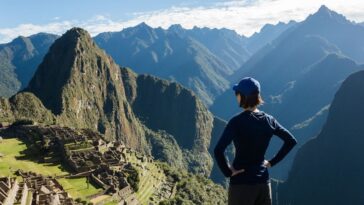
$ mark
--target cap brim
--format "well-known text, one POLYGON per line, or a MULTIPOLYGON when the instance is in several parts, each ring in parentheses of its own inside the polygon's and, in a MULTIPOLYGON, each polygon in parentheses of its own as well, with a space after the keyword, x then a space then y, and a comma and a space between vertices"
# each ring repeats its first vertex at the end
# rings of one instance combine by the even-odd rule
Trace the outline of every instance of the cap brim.
POLYGON ((238 84, 236 84, 231 88, 235 91, 237 91, 238 84))

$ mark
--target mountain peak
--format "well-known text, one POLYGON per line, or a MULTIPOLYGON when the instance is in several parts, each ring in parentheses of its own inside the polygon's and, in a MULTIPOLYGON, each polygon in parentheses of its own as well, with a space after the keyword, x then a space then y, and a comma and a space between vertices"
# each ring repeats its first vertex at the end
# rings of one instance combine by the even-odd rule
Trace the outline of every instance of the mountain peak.
POLYGON ((173 31, 178 32, 182 31, 185 29, 179 24, 175 24, 171 25, 168 29, 169 31, 173 31))
POLYGON ((62 90, 71 78, 75 77, 75 73, 89 73, 93 70, 97 69, 97 66, 86 66, 96 58, 100 52, 101 53, 93 41, 89 33, 83 29, 79 28, 72 28, 55 41, 49 50, 43 61, 39 66, 28 86, 25 90, 33 92, 37 96, 43 101, 45 106, 56 114, 58 114, 62 112, 61 96, 62 90), (53 98, 53 100, 48 100, 53 98))
POLYGON ((318 12, 321 13, 327 13, 328 11, 328 13, 332 11, 325 5, 323 5, 319 8, 318 12))
POLYGON ((15 38, 11 43, 14 47, 18 49, 21 48, 25 48, 25 50, 29 53, 31 53, 34 49, 34 47, 32 43, 29 38, 22 36, 18 36, 20 37, 15 38))
POLYGON ((60 118, 60 122, 66 125, 78 128, 91 128, 100 132, 110 139, 120 138, 122 141, 127 142, 133 148, 139 149, 140 136, 142 136, 140 129, 137 128, 139 125, 134 116, 126 99, 123 83, 121 79, 120 68, 105 52, 96 45, 88 32, 80 28, 72 28, 56 40, 45 57, 25 90, 33 93, 41 100, 45 107, 60 118))
POLYGON ((141 22, 141 23, 135 26, 135 28, 144 29, 151 29, 153 28, 144 22, 141 22))
POLYGON ((28 44, 26 43, 30 42, 28 38, 24 36, 18 36, 17 38, 13 39, 11 43, 16 44, 28 44))
POLYGON ((132 36, 137 34, 140 35, 145 36, 143 35, 149 36, 153 36, 154 28, 153 28, 144 22, 138 24, 133 27, 129 27, 124 29, 125 30, 121 31, 129 36, 132 36))
POLYGON ((309 16, 308 19, 309 20, 319 21, 319 23, 325 22, 331 20, 335 21, 339 23, 345 23, 349 22, 346 18, 346 17, 334 11, 329 9, 327 6, 323 5, 322 5, 317 12, 309 16))
POLYGON ((62 37, 63 38, 70 40, 77 41, 81 39, 87 40, 91 40, 92 39, 89 33, 85 30, 81 28, 75 27, 66 32, 62 37))

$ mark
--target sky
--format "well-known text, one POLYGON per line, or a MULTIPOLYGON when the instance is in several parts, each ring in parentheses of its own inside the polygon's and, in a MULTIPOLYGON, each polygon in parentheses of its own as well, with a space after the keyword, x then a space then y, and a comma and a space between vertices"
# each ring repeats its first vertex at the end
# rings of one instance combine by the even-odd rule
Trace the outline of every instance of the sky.
POLYGON ((302 21, 309 15, 317 11, 321 5, 326 5, 331 9, 346 16, 350 20, 357 22, 364 22, 364 0, 238 0, 183 0, 128 0, 31 0, 0 0, 0 43, 6 43, 20 35, 27 36, 41 32, 61 34, 73 27, 81 27, 87 30, 94 36, 101 32, 114 31, 120 31, 124 28, 134 26, 145 21, 149 26, 167 28, 173 24, 181 24, 184 28, 201 27, 233 29, 240 34, 250 37, 254 32, 258 32, 266 23, 275 24, 282 22, 287 22, 291 20, 302 21))

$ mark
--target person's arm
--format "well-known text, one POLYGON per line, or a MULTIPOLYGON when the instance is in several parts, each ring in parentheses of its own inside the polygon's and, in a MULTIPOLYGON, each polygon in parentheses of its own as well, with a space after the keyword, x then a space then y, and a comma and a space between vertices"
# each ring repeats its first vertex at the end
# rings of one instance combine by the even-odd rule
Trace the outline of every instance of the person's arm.
POLYGON ((285 128, 275 119, 273 119, 273 124, 274 130, 273 134, 279 137, 280 138, 284 141, 284 143, 278 152, 272 159, 267 162, 269 162, 271 167, 272 167, 282 160, 291 150, 297 143, 297 141, 295 137, 285 128))
POLYGON ((229 167, 227 163, 227 160, 224 154, 226 147, 231 143, 233 138, 235 135, 235 128, 231 119, 226 126, 219 140, 214 149, 214 153, 217 164, 220 169, 223 173, 225 177, 229 177, 232 175, 232 171, 229 167))

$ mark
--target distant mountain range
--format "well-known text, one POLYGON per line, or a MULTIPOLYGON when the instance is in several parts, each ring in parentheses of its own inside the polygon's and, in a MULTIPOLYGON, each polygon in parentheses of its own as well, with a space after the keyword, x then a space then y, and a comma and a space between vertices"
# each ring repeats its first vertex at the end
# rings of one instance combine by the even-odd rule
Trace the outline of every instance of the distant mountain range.
POLYGON ((41 33, 27 37, 20 36, 9 43, 0 45, 0 96, 9 97, 14 94, 19 90, 27 86, 28 82, 32 77, 36 68, 41 62, 43 57, 47 52, 49 47, 58 37, 57 35, 42 33, 41 33))
POLYGON ((185 29, 178 25, 172 25, 169 29, 153 28, 143 23, 134 27, 125 29, 120 32, 114 32, 102 33, 95 37, 97 44, 113 57, 118 64, 132 68, 138 73, 146 73, 167 79, 179 82, 186 87, 192 89, 203 101, 207 105, 211 105, 216 97, 229 88, 228 76, 232 74, 237 69, 257 50, 263 45, 273 40, 273 37, 295 23, 285 24, 281 23, 276 26, 268 26, 270 29, 263 29, 261 33, 257 33, 252 37, 252 41, 246 37, 238 35, 235 31, 224 29, 214 29, 193 27, 193 29, 185 29))
MULTIPOLYGON (((144 23, 116 32, 102 33, 95 37, 96 43, 115 59, 119 65, 132 68, 135 72, 155 75, 162 78, 179 82, 196 93, 206 105, 211 105, 216 97, 228 88, 229 82, 227 78, 246 61, 249 57, 266 44, 270 42, 282 32, 296 23, 291 22, 287 24, 281 23, 274 25, 268 24, 250 38, 242 36, 231 30, 202 28, 185 29, 178 25, 172 25, 169 29, 153 28, 144 23)), ((54 35, 41 33, 27 38, 22 36, 8 44, 0 44, 0 57, 3 62, 0 66, 0 75, 4 76, 0 84, 0 96, 9 97, 21 88, 25 87, 50 46, 58 36, 54 35), (22 57, 14 57, 8 51, 20 53, 15 55, 25 55, 22 57), (29 39, 24 44, 18 44, 20 39, 29 39), (17 50, 13 51, 15 43, 17 50)))
MULTIPOLYGON (((357 53, 353 50, 360 50, 364 45, 364 38, 362 41, 362 35, 350 35, 347 30, 358 30, 359 33, 364 32, 364 28, 356 24, 351 22, 341 15, 333 11, 329 10, 326 6, 322 6, 316 13, 311 15, 304 21, 291 26, 269 45, 266 46, 254 55, 239 69, 229 76, 230 83, 235 83, 244 76, 250 75, 261 81, 263 85, 263 93, 266 97, 266 101, 270 102, 280 100, 276 98, 281 96, 284 91, 290 88, 292 84, 301 74, 305 68, 314 64, 321 60, 327 55, 331 53, 336 53, 350 58, 358 63, 363 61, 356 57, 357 53), (347 48, 341 45, 347 45, 346 41, 356 45, 347 48)), ((235 100, 234 96, 229 95, 231 88, 225 93, 218 97, 210 109, 216 114, 226 119, 239 111, 238 108, 232 106, 226 107, 230 103, 235 100)))

